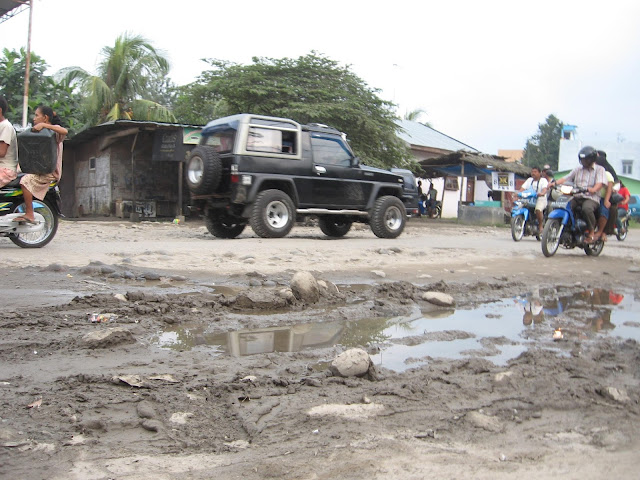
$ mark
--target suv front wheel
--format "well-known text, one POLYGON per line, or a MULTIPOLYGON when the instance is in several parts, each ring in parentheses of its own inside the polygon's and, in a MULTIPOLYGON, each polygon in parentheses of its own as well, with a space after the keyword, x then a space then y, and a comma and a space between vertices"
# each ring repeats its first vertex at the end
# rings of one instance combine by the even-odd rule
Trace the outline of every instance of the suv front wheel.
POLYGON ((281 238, 287 235, 291 230, 295 221, 295 207, 292 200, 287 194, 280 190, 274 189, 270 189, 262 192, 258 195, 252 208, 250 220, 250 224, 255 233, 262 238, 281 238))
POLYGON ((376 236, 380 238, 396 238, 401 234, 405 226, 405 206, 399 198, 392 196, 382 196, 376 200, 370 215, 370 225, 371 229, 376 236))

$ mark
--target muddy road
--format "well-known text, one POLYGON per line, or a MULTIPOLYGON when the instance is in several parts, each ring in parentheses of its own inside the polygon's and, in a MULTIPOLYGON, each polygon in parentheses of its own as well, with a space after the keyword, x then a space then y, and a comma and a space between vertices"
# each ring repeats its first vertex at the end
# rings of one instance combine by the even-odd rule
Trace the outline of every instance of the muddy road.
POLYGON ((236 240, 215 240, 198 221, 182 224, 99 221, 62 222, 56 239, 42 250, 26 250, 0 238, 0 261, 5 291, 0 319, 0 479, 137 479, 280 478, 289 479, 454 478, 485 479, 516 478, 637 478, 640 422, 640 234, 634 229, 624 243, 610 238, 601 257, 588 257, 581 251, 562 251, 546 259, 533 238, 513 243, 508 228, 474 227, 414 218, 398 240, 379 240, 363 225, 341 239, 326 239, 316 227, 298 226, 284 239, 259 239, 248 229, 236 240), (353 348, 365 349, 373 362, 365 376, 340 376, 329 365, 340 353, 353 348))

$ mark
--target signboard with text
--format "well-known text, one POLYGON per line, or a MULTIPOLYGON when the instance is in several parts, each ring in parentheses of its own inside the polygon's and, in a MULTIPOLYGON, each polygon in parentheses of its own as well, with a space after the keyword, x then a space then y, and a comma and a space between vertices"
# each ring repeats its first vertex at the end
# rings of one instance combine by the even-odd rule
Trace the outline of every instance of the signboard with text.
POLYGON ((491 187, 493 191, 515 191, 515 174, 512 172, 492 172, 492 187, 491 187))

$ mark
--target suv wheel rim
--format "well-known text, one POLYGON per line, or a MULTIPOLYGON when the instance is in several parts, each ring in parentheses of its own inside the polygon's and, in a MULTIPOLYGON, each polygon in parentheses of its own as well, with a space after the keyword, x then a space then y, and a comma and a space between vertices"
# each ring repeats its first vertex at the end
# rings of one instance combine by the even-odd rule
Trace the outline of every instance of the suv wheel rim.
POLYGON ((286 226, 289 220, 289 212, 286 205, 282 202, 278 201, 274 201, 269 203, 266 209, 266 217, 267 221, 271 227, 277 229, 282 228, 286 226))
POLYGON ((202 159, 198 157, 193 157, 189 163, 188 167, 188 171, 187 173, 189 181, 194 185, 199 184, 202 178, 204 169, 204 165, 202 159))
POLYGON ((402 224, 402 213, 398 208, 394 207, 388 209, 386 213, 384 221, 390 231, 394 231, 400 228, 402 224))

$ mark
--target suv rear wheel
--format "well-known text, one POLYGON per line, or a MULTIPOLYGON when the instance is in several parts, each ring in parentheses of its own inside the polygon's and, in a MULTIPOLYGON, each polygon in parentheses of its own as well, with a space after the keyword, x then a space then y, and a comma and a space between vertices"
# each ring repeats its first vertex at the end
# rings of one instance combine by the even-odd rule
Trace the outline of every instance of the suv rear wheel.
POLYGON ((294 224, 296 215, 293 202, 289 196, 281 190, 273 189, 262 191, 257 197, 251 211, 250 224, 255 233, 262 238, 280 238, 286 236, 290 231, 294 224))
POLYGON ((209 232, 217 238, 230 239, 235 238, 242 233, 246 226, 246 222, 225 213, 227 212, 212 210, 207 213, 205 220, 206 227, 209 232))
POLYGON ((382 196, 376 200, 370 215, 370 225, 371 229, 376 236, 380 238, 396 238, 401 234, 405 226, 406 217, 405 216, 405 207, 401 200, 394 196, 382 196))
POLYGON ((186 179, 190 192, 197 195, 213 193, 216 189, 221 181, 222 167, 222 163, 219 156, 211 146, 199 146, 192 150, 187 161, 186 168, 186 179))
POLYGON ((326 235, 332 237, 342 237, 346 235, 351 228, 353 222, 343 217, 332 215, 318 216, 318 224, 322 232, 326 235))

